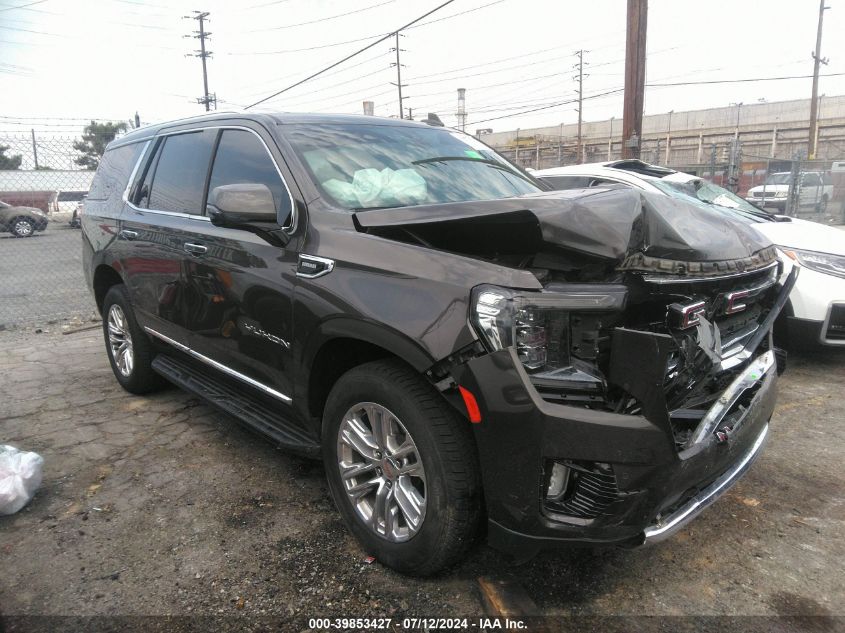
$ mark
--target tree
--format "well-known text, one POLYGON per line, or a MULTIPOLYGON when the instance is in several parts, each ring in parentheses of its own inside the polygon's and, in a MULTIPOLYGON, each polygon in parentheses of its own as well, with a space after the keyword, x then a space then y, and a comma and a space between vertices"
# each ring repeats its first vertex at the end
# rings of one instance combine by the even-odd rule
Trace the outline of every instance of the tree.
POLYGON ((5 152, 9 150, 9 146, 0 145, 0 170, 16 170, 20 169, 22 158, 20 154, 16 155, 6 156, 5 152))
POLYGON ((99 123, 92 120, 90 124, 85 126, 81 141, 74 141, 73 148, 82 154, 74 159, 75 163, 89 170, 96 170, 106 147, 119 133, 127 130, 126 122, 111 123, 113 122, 99 123))

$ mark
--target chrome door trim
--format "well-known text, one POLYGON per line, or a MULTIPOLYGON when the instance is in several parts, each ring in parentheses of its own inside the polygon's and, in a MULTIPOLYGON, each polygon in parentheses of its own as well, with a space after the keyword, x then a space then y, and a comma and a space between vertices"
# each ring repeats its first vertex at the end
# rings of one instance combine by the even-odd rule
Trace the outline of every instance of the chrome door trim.
POLYGON ((266 385, 228 367, 149 327, 145 326, 144 329, 147 333, 206 364, 249 385, 258 389, 263 392, 288 404, 292 404, 292 398, 266 385))

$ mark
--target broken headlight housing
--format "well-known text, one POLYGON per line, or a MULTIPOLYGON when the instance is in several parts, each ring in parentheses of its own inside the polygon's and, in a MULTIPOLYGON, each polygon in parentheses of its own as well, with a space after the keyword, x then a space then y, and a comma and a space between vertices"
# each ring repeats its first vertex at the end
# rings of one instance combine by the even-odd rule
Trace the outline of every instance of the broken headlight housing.
POLYGON ((541 291, 524 291, 489 285, 476 286, 472 294, 471 321, 490 352, 513 347, 522 364, 529 373, 542 375, 553 380, 558 369, 571 367, 570 350, 570 317, 571 313, 618 311, 625 307, 626 287, 618 285, 573 284, 551 284, 541 291))

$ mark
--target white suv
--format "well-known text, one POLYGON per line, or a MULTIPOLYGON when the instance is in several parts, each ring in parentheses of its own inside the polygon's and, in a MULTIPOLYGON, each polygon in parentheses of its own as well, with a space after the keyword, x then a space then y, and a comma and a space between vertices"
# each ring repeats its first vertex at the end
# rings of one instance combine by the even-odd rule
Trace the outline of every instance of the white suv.
MULTIPOLYGON (((766 213, 729 191, 699 177, 635 160, 623 160, 610 162, 576 165, 535 171, 532 175, 556 190, 619 185, 708 204, 716 212, 727 213, 750 224, 779 248, 785 265, 785 275, 796 265, 802 269, 775 334, 781 339, 788 338, 790 344, 820 344, 828 346, 845 346, 845 231, 813 222, 766 213)), ((806 172, 805 178, 814 172, 806 172)))
MULTIPOLYGON (((745 200, 761 208, 773 208, 782 212, 786 209, 790 181, 792 176, 790 172, 777 172, 769 175, 763 184, 749 189, 745 200)), ((833 194, 833 186, 830 174, 825 172, 801 172, 798 177, 798 192, 799 207, 813 207, 820 212, 824 212, 833 194)))

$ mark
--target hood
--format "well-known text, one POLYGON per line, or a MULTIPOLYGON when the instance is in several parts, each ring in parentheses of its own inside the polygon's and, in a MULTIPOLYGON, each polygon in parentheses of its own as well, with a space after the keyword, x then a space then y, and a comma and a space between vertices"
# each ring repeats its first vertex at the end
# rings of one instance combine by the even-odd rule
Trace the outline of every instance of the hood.
POLYGON ((537 254, 543 251, 565 251, 569 257, 580 254, 592 261, 601 260, 619 269, 705 275, 710 273, 749 269, 764 265, 775 258, 774 250, 767 239, 744 224, 696 204, 662 195, 621 188, 593 188, 588 190, 566 190, 498 200, 451 203, 356 212, 355 220, 359 230, 395 237, 405 233, 427 246, 482 256, 505 253, 537 254))
POLYGON ((752 226, 775 245, 785 248, 822 252, 836 255, 845 256, 845 230, 806 220, 792 218, 788 222, 761 222, 752 226))

